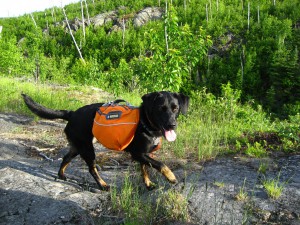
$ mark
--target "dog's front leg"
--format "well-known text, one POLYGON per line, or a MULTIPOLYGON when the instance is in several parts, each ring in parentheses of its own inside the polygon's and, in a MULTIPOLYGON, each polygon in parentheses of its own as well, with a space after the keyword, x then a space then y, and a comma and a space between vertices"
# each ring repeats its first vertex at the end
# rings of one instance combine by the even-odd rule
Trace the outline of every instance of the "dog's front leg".
POLYGON ((148 173, 147 166, 146 164, 141 163, 141 168, 143 180, 148 190, 153 190, 155 187, 156 186, 155 183, 151 182, 150 178, 148 173))
POLYGON ((177 183, 177 180, 173 172, 165 165, 161 168, 160 172, 169 180, 169 182, 176 184, 174 183, 177 183))
MULTIPOLYGON (((101 190, 109 191, 110 187, 100 176, 97 169, 96 164, 95 155, 94 151, 90 151, 89 154, 81 154, 81 156, 84 160, 88 166, 89 170, 90 173, 95 180, 101 190)), ((88 151, 84 152, 87 153, 87 152, 88 151)))
POLYGON ((90 173, 93 177, 101 190, 108 191, 110 190, 110 186, 107 184, 106 183, 100 176, 96 167, 96 164, 92 164, 94 165, 89 166, 89 171, 90 173))
MULTIPOLYGON (((133 158, 141 163, 154 168, 161 172, 168 180, 169 182, 173 183, 177 183, 177 181, 175 176, 173 173, 166 165, 159 161, 155 160, 147 155, 148 154, 140 154, 136 155, 132 155, 133 158)), ((146 178, 150 180, 147 174, 146 178)), ((143 176, 144 176, 144 172, 142 171, 143 172, 143 176)), ((147 184, 146 185, 147 187, 147 184)))

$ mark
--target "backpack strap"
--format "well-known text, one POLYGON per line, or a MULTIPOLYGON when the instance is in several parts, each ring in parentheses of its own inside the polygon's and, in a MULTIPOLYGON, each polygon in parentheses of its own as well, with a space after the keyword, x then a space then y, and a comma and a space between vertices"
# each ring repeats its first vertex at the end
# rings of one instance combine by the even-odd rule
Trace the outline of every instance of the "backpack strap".
POLYGON ((126 105, 129 104, 129 103, 122 99, 118 99, 114 101, 113 100, 112 104, 118 104, 124 102, 126 105))
POLYGON ((124 100, 120 99, 116 99, 118 100, 108 102, 102 105, 101 107, 106 107, 110 106, 117 105, 122 102, 126 103, 124 104, 129 104, 124 100))
POLYGON ((129 109, 133 110, 131 109, 136 109, 140 108, 132 105, 128 102, 122 99, 116 99, 118 100, 108 102, 104 104, 99 108, 98 107, 97 112, 101 115, 107 115, 100 110, 101 107, 105 107, 107 108, 111 106, 113 107, 114 106, 121 106, 125 109, 129 110, 129 109), (120 104, 121 103, 123 104, 120 104))

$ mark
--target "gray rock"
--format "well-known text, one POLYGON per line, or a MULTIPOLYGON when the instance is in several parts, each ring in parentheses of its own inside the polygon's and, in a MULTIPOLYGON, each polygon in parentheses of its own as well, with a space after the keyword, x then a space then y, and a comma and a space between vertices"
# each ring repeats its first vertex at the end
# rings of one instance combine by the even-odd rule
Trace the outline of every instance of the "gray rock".
POLYGON ((117 12, 115 11, 109 11, 111 12, 107 12, 100 14, 96 15, 96 16, 91 18, 91 22, 95 27, 102 26, 107 25, 105 24, 112 23, 117 17, 117 12))
MULTIPOLYGON (((123 22, 124 22, 126 26, 130 23, 134 23, 134 26, 139 27, 149 22, 149 21, 161 19, 163 15, 163 11, 161 8, 157 7, 147 7, 137 13, 138 14, 132 15, 126 15, 121 18, 120 18, 119 14, 119 10, 125 10, 125 7, 121 7, 117 10, 115 10, 102 13, 90 18, 91 24, 95 27, 97 27, 104 26, 109 24, 111 27, 110 32, 122 30, 123 22)), ((69 20, 70 28, 74 31, 76 31, 82 27, 83 23, 81 19, 77 18, 73 19, 75 20, 69 20)), ((64 21, 54 24, 57 26, 62 26, 66 28, 67 25, 65 21, 64 21)), ((87 20, 85 20, 85 26, 91 25, 87 23, 87 20)))
MULTIPOLYGON (((55 182, 51 179, 38 177, 31 174, 29 170, 24 171, 8 167, 0 169, 0 197, 1 195, 0 202, 0 224, 63 224, 61 223, 70 224, 94 224, 92 218, 84 207, 81 206, 84 193, 79 193, 80 198, 76 199, 72 199, 68 197, 72 192, 79 192, 74 187, 55 182)), ((97 201, 95 197, 93 199, 97 201)))
POLYGON ((139 27, 147 23, 152 20, 157 20, 162 18, 163 14, 162 9, 157 7, 147 7, 145 8, 136 14, 133 20, 133 22, 134 26, 139 27))
POLYGON ((202 224, 241 224, 266 223, 295 224, 299 224, 300 212, 300 190, 299 186, 300 166, 300 157, 298 154, 278 159, 274 159, 272 163, 278 165, 278 171, 267 171, 267 179, 273 179, 280 176, 280 180, 284 185, 284 190, 281 196, 276 200, 270 199, 261 185, 261 178, 256 169, 253 168, 253 160, 259 163, 259 159, 238 159, 223 158, 210 162, 204 164, 202 172, 193 173, 185 178, 186 182, 186 196, 190 195, 189 204, 189 208, 196 222, 202 224), (236 196, 242 187, 248 194, 248 199, 245 201, 237 201, 236 196), (222 183, 222 187, 215 185, 217 182, 222 183), (245 187, 243 184, 245 178, 245 187))

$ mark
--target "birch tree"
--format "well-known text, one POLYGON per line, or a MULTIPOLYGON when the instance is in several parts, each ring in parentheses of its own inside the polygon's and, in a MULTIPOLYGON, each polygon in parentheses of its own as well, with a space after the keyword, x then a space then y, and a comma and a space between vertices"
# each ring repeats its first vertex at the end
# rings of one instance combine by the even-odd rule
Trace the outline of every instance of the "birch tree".
POLYGON ((64 8, 62 8, 65 19, 66 22, 71 36, 74 43, 81 59, 84 63, 85 63, 84 57, 83 59, 79 46, 78 48, 78 46, 74 37, 68 21, 68 19, 64 8))

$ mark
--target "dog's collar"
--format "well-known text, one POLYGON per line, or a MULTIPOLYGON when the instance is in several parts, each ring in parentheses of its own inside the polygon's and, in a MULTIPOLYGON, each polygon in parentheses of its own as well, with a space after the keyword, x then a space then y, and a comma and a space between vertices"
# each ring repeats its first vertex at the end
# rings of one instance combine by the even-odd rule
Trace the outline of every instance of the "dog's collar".
POLYGON ((149 118, 147 112, 144 110, 140 110, 140 125, 150 136, 154 137, 158 137, 162 136, 162 134, 161 130, 156 128, 156 127, 149 118))
POLYGON ((140 122, 141 123, 139 123, 142 128, 144 128, 144 131, 145 129, 147 133, 151 136, 157 136, 155 137, 159 136, 163 136, 162 135, 160 130, 153 130, 149 128, 150 127, 146 125, 142 119, 141 117, 140 122))

